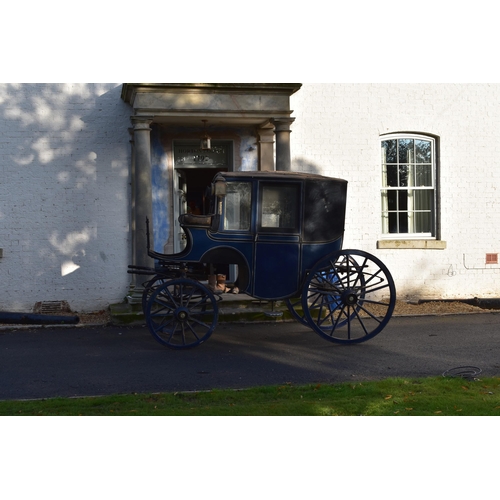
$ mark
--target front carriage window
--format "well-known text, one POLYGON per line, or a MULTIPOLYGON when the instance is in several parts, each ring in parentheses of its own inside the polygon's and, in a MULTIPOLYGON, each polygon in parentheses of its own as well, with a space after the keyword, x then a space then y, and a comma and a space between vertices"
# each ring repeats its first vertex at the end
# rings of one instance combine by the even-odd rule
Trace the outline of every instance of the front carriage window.
POLYGON ((384 137, 381 142, 382 164, 382 178, 383 182, 381 194, 382 204, 382 232, 387 235, 402 237, 435 237, 436 233, 435 186, 435 172, 436 168, 435 151, 435 141, 432 137, 403 134, 396 136, 384 137))
POLYGON ((260 229, 267 230, 279 229, 279 232, 298 232, 299 228, 299 218, 300 186, 297 184, 291 184, 287 185, 281 184, 261 184, 261 212, 260 229))
POLYGON ((251 183, 247 182, 227 182, 225 199, 224 204, 224 230, 243 231, 248 231, 250 227, 251 201, 251 183))

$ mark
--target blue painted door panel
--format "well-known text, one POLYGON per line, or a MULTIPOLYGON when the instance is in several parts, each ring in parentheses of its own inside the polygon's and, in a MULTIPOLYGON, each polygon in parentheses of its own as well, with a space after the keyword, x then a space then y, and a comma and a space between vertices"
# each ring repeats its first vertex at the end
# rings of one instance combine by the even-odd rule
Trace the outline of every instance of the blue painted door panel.
POLYGON ((254 291, 253 295, 258 298, 269 299, 277 299, 287 297, 292 295, 297 291, 299 282, 299 269, 300 259, 299 244, 279 243, 256 243, 255 248, 254 281, 254 291))

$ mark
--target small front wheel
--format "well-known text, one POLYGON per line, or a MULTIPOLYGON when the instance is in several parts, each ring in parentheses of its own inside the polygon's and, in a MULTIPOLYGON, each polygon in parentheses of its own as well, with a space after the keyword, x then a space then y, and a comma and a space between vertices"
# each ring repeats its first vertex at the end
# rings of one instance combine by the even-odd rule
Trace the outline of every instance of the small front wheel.
POLYGON ((305 319, 310 327, 323 338, 332 342, 347 344, 364 342, 374 337, 386 326, 392 315, 396 301, 396 292, 394 282, 388 269, 380 260, 366 252, 355 250, 341 250, 324 259, 315 265, 307 277, 303 288, 302 305, 305 319))
POLYGON ((215 329, 218 319, 218 308, 216 298, 208 288, 193 279, 178 278, 166 282, 158 286, 148 298, 145 312, 148 328, 155 339, 160 343, 170 348, 181 349, 194 347, 206 341, 215 329))

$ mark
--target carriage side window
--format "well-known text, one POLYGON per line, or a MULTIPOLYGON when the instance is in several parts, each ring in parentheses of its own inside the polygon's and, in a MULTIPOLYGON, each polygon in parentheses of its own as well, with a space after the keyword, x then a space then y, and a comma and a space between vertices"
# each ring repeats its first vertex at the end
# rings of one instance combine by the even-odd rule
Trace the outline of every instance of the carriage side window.
POLYGON ((247 182, 228 182, 226 188, 226 192, 224 204, 224 230, 247 231, 250 229, 251 199, 251 183, 247 182))
POLYGON ((399 238, 436 238, 436 162, 435 141, 433 137, 406 134, 399 135, 384 136, 381 141, 382 185, 381 195, 382 209, 382 232, 386 237, 399 238))
POLYGON ((260 228, 264 230, 270 230, 277 229, 281 232, 299 232, 299 226, 300 184, 268 184, 262 183, 261 188, 261 207, 260 228))

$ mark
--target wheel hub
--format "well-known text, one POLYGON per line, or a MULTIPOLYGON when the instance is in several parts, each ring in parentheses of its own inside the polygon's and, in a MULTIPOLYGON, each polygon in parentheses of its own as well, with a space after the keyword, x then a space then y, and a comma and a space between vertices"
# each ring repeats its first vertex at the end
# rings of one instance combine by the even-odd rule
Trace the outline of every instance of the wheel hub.
POLYGON ((182 307, 177 309, 176 309, 175 313, 174 313, 177 320, 183 322, 187 320, 189 315, 189 313, 188 309, 182 307))
POLYGON ((352 306, 356 305, 358 301, 358 297, 356 293, 352 290, 347 290, 343 292, 342 296, 342 300, 345 305, 352 306))

